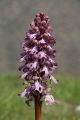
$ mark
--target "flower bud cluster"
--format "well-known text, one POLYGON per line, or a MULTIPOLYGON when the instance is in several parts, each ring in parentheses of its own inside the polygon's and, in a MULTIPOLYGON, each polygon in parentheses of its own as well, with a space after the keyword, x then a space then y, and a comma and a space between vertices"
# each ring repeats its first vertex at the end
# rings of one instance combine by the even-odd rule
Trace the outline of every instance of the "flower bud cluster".
POLYGON ((35 17, 33 22, 30 24, 30 28, 26 34, 25 38, 22 44, 21 45, 23 49, 23 52, 21 53, 21 57, 19 61, 20 61, 21 65, 19 68, 20 71, 22 71, 21 80, 22 78, 25 84, 26 84, 26 88, 25 89, 20 95, 23 97, 25 96, 27 102, 32 101, 35 95, 40 94, 41 94, 42 97, 45 97, 45 101, 50 104, 54 102, 54 100, 51 95, 49 96, 50 92, 50 88, 48 87, 48 83, 46 83, 50 80, 52 83, 57 84, 58 82, 52 75, 54 71, 57 66, 57 62, 56 64, 54 60, 56 54, 56 50, 54 48, 54 44, 56 43, 55 39, 52 35, 52 29, 50 25, 49 24, 49 18, 45 13, 41 12, 38 12, 35 17), (50 100, 52 102, 50 102, 46 100, 50 100), (51 96, 51 99, 50 97, 51 96))

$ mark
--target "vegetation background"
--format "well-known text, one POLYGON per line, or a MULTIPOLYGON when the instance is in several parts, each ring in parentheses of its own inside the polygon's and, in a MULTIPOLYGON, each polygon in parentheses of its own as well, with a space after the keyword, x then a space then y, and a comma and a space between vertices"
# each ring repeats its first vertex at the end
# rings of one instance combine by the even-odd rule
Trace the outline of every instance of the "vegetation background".
POLYGON ((55 86, 53 86, 53 90, 52 92, 54 96, 55 96, 57 100, 57 104, 50 107, 45 107, 47 106, 43 105, 43 119, 46 120, 50 119, 51 120, 80 120, 80 0, 0 0, 0 120, 34 120, 34 111, 33 107, 31 108, 27 107, 22 99, 17 96, 17 93, 21 92, 22 88, 23 89, 21 80, 18 78, 19 74, 17 70, 19 65, 18 62, 21 49, 20 45, 23 40, 25 36, 25 32, 29 29, 29 25, 33 19, 35 14, 40 11, 47 13, 50 18, 51 22, 50 21, 52 28, 53 26, 53 31, 57 42, 55 46, 57 51, 56 61, 57 61, 59 65, 55 75, 56 78, 60 80, 60 81, 59 85, 55 86))

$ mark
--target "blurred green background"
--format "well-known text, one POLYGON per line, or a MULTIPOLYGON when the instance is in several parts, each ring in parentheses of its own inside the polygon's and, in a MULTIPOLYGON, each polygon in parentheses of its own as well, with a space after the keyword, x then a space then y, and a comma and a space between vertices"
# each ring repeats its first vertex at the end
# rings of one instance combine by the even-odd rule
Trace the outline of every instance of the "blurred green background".
MULTIPOLYGON (((45 106, 47 105, 43 104, 43 109, 42 107, 43 113, 43 120, 80 120, 80 77, 78 76, 73 77, 75 76, 63 75, 59 74, 54 76, 61 81, 59 83, 59 84, 55 86, 52 87, 52 93, 54 96, 56 100, 56 104, 51 106, 45 106)), ((34 107, 29 107, 25 104, 24 99, 20 98, 17 94, 21 92, 22 91, 24 87, 23 88, 21 80, 18 77, 18 75, 8 73, 10 74, 0 74, 0 120, 34 120, 34 107)))
POLYGON ((0 120, 34 120, 34 111, 33 107, 29 108, 26 104, 25 106, 24 100, 18 97, 17 94, 23 90, 22 82, 19 77, 18 77, 20 73, 18 71, 19 62, 18 61, 20 56, 19 55, 21 51, 22 50, 20 45, 23 40, 25 36, 25 32, 29 29, 29 25, 34 18, 35 14, 40 11, 46 12, 48 16, 49 16, 51 21, 50 22, 53 29, 53 32, 57 42, 55 46, 55 47, 57 51, 56 60, 59 63, 58 68, 56 72, 55 77, 60 80, 59 84, 57 86, 53 86, 52 94, 54 95, 57 101, 56 105, 45 107, 47 106, 43 105, 43 120, 80 120, 80 0, 0 0, 0 120))

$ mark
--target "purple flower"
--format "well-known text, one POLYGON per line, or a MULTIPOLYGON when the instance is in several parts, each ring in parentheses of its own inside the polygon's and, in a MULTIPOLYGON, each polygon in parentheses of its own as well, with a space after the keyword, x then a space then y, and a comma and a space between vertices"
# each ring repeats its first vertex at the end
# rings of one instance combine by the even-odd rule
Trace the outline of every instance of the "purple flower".
POLYGON ((21 79, 25 79, 25 78, 28 74, 30 72, 25 72, 27 73, 23 73, 21 77, 21 79))
POLYGON ((33 54, 38 52, 37 48, 36 47, 32 47, 34 48, 30 49, 30 53, 33 54))
POLYGON ((43 87, 37 80, 35 83, 35 90, 36 90, 40 93, 44 92, 43 91, 43 87))
POLYGON ((38 42, 44 44, 46 43, 44 39, 42 39, 38 42))
POLYGON ((32 69, 36 70, 36 69, 38 65, 37 66, 38 62, 36 60, 32 65, 30 69, 32 69))
POLYGON ((38 58, 43 59, 41 58, 46 58, 46 55, 44 51, 42 51, 38 53, 38 58))
POLYGON ((30 38, 28 39, 36 39, 36 33, 32 34, 28 33, 27 36, 28 37, 30 38))
POLYGON ((30 25, 30 28, 26 34, 25 38, 21 45, 23 52, 21 53, 21 57, 19 61, 22 64, 20 68, 18 69, 22 72, 21 79, 24 79, 24 81, 26 88, 21 94, 22 97, 26 97, 26 99, 31 100, 32 100, 37 91, 40 95, 41 93, 43 98, 45 95, 45 100, 46 104, 50 104, 54 103, 54 98, 50 94, 50 90, 51 90, 48 86, 48 78, 51 82, 52 83, 57 84, 58 82, 52 75, 57 66, 57 65, 54 60, 56 54, 56 50, 54 49, 55 39, 53 35, 52 37, 52 29, 50 25, 49 24, 49 18, 45 13, 41 12, 37 13, 34 19, 30 25))
POLYGON ((54 49, 49 45, 48 44, 47 48, 52 51, 54 49))
POLYGON ((43 73, 44 71, 44 77, 49 77, 49 71, 47 67, 45 65, 42 70, 43 73))

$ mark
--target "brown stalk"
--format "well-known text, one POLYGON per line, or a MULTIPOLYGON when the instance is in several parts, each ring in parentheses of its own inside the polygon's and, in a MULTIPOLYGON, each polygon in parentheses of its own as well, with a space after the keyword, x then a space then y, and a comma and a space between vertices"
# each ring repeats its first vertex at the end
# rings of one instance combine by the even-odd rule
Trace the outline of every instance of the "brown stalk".
POLYGON ((39 99, 41 99, 41 95, 39 94, 38 93, 35 97, 35 120, 41 120, 42 116, 42 110, 41 112, 42 105, 42 101, 39 99))

